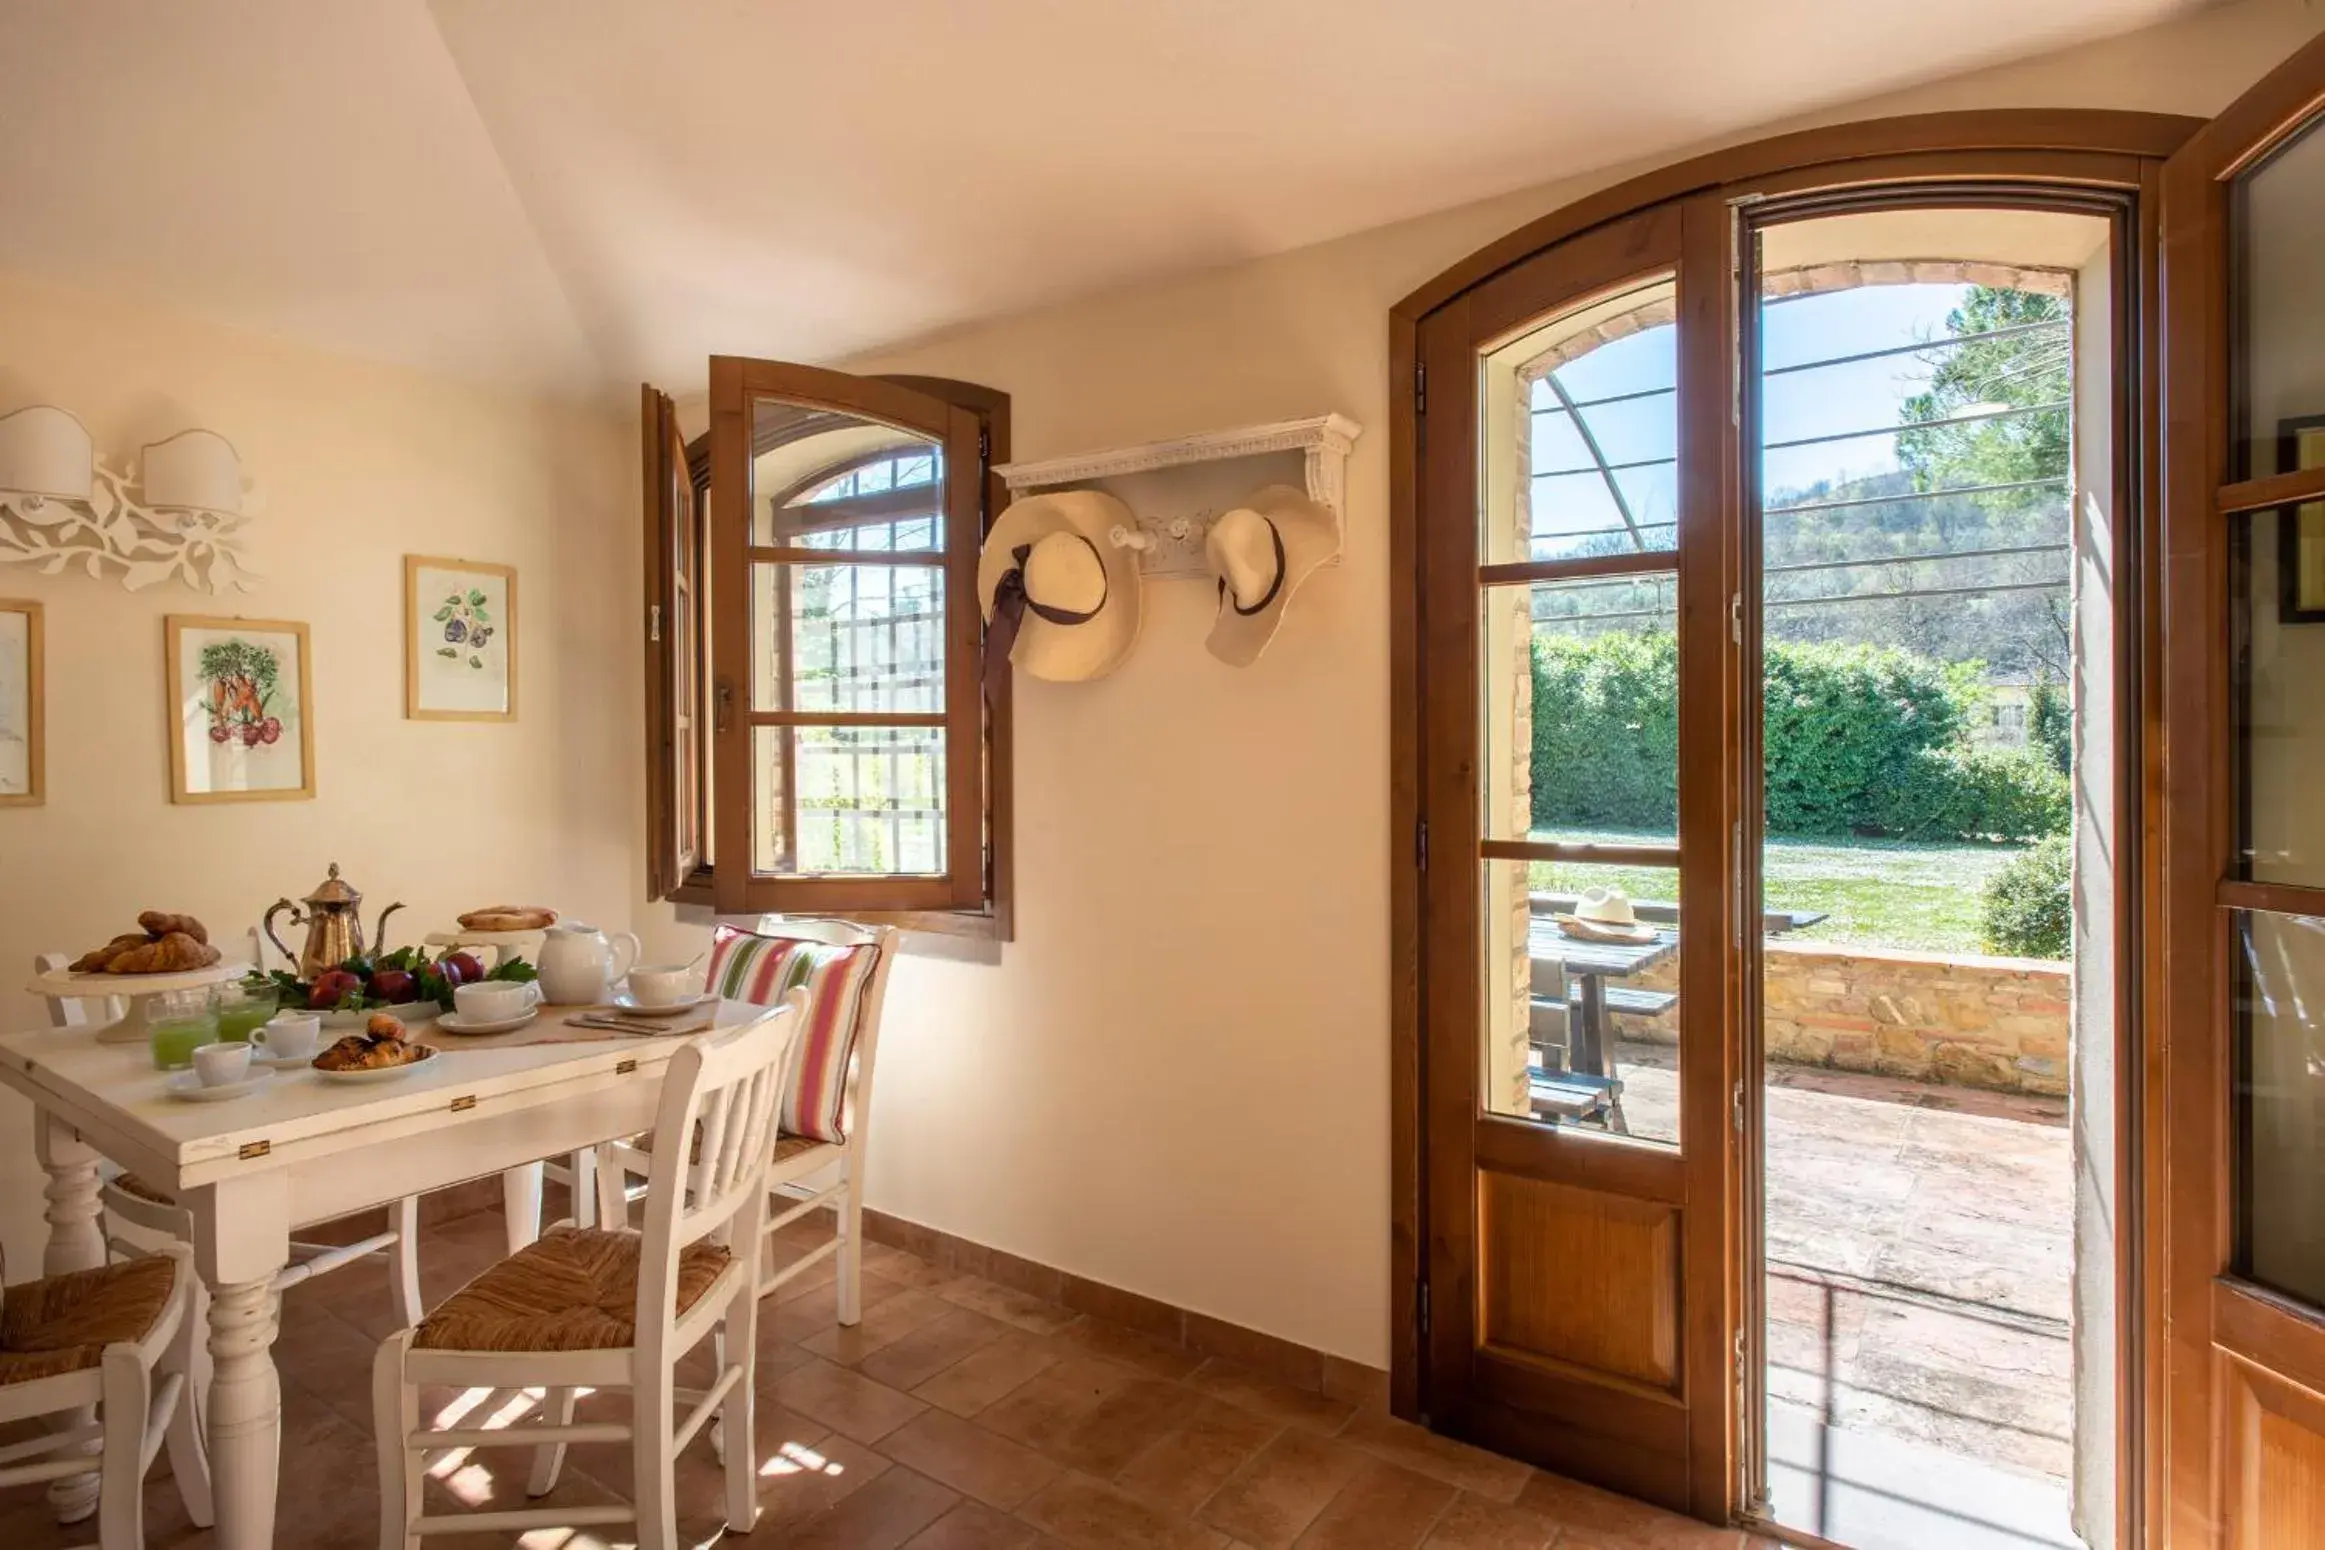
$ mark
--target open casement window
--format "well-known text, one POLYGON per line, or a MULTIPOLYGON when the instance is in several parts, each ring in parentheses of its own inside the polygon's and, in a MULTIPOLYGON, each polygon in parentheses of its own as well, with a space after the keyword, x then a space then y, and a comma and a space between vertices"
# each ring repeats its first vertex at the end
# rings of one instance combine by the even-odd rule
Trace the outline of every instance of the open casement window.
POLYGON ((656 777, 671 788, 654 802, 657 892, 723 912, 848 913, 928 929, 1006 936, 996 789, 1005 790, 1007 703, 987 704, 978 682, 977 551, 991 514, 988 471, 1006 427, 1006 396, 937 379, 875 379, 780 363, 713 357, 709 433, 690 450, 673 434, 656 440, 649 472, 650 601, 673 626, 649 646, 656 777), (695 860, 687 864, 690 812, 699 814, 695 860), (696 511, 699 547, 683 538, 696 511), (689 701, 687 663, 700 664, 689 701))
POLYGON ((683 897, 690 892, 709 903, 706 679, 706 635, 701 611, 707 530, 673 401, 655 389, 643 387, 641 409, 648 609, 646 706, 648 727, 649 894, 657 898, 683 897))

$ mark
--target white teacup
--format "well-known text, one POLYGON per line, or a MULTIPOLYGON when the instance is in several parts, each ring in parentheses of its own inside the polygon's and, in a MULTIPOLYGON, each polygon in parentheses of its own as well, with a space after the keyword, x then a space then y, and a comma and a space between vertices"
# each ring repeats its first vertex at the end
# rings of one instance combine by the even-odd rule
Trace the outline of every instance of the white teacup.
POLYGON ((243 1081, 249 1074, 251 1045, 236 1040, 206 1044, 195 1048, 191 1053, 192 1064, 200 1083, 205 1086, 226 1086, 243 1081))
POLYGON ((464 1021, 481 1023, 507 1020, 521 1015, 538 1002, 540 993, 537 983, 486 980, 454 987, 454 998, 457 1011, 464 1021))
POLYGON ((296 1060, 312 1057, 320 1041, 321 1016, 311 1012, 285 1012, 278 1014, 251 1034, 250 1043, 263 1050, 269 1059, 296 1060))
POLYGON ((633 966, 627 977, 629 994, 642 1007, 662 1007, 677 1005, 699 993, 699 972, 692 964, 633 966))

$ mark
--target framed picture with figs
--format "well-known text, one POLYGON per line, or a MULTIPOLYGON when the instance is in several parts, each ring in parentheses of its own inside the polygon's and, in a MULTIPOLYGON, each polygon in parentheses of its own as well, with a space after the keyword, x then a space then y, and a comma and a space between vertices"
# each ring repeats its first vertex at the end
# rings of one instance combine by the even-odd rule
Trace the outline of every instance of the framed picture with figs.
POLYGON ((44 799, 43 688, 43 609, 39 602, 0 598, 0 807, 40 805, 44 799))
POLYGON ((517 716, 517 582, 514 567, 435 557, 405 556, 406 719, 512 721, 517 716))
POLYGON ((169 740, 172 802, 189 803, 311 799, 315 793, 309 630, 303 622, 174 615, 165 618, 165 674, 170 706, 169 740))

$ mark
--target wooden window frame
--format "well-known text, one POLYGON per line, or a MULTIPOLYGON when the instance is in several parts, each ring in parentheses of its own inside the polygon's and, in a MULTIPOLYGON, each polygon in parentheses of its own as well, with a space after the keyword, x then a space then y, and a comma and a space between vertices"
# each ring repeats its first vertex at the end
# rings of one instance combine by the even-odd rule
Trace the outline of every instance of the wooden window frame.
MULTIPOLYGON (((1009 498, 1005 483, 991 470, 1010 456, 1010 399, 1003 391, 951 379, 905 374, 853 378, 809 368, 785 368, 788 386, 858 388, 876 402, 897 388, 974 417, 978 447, 975 512, 948 510, 945 546, 931 553, 947 571, 948 633, 947 746, 977 749, 976 797, 965 811, 951 803, 956 785, 948 778, 948 857, 969 835, 976 862, 974 901, 952 906, 932 897, 928 878, 767 879, 722 880, 716 860, 749 832, 748 696, 749 600, 744 588, 752 560, 795 558, 831 563, 892 563, 880 554, 768 549, 753 544, 747 501, 730 525, 722 524, 711 496, 714 480, 711 431, 683 444, 683 480, 698 514, 696 576, 710 607, 696 616, 708 639, 697 639, 699 833, 711 837, 707 857, 678 873, 674 832, 676 726, 672 714, 675 653, 689 645, 653 624, 674 618, 674 496, 656 499, 667 463, 650 428, 646 434, 647 540, 648 896, 714 915, 805 913, 895 926, 906 931, 1002 942, 1014 936, 1012 685, 962 695, 962 679, 973 685, 978 616, 972 577, 984 534, 1009 498), (721 770, 714 710, 722 640, 731 715, 740 722, 741 771, 721 770), (717 792, 744 791, 740 823, 717 792)), ((743 371, 775 364, 714 360, 713 370, 743 371)), ((911 554, 895 561, 931 563, 911 554)))

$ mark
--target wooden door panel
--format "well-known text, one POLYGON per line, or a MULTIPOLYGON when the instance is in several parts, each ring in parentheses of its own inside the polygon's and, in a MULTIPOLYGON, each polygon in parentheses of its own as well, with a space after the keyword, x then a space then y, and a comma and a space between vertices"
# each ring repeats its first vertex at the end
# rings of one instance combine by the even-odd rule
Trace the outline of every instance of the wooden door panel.
POLYGON ((1690 347, 1676 330, 1721 326, 1728 277, 1722 243, 1697 243, 1693 276, 1682 271, 1684 229, 1696 214, 1673 206, 1604 225, 1458 296, 1420 322, 1413 351, 1426 401, 1417 423, 1420 748, 1423 1106, 1426 1254, 1422 1411, 1439 1429, 1609 1488, 1716 1519, 1730 1510, 1731 1361, 1725 1356, 1727 1113, 1720 961, 1729 925, 1720 723, 1725 626, 1720 482, 1677 469, 1676 539, 1651 539, 1619 495, 1621 561, 1567 543, 1557 506, 1531 507, 1532 480, 1573 472, 1511 456, 1531 445, 1480 438, 1494 410, 1577 417, 1590 404, 1552 381, 1540 398, 1529 388, 1600 344, 1670 328, 1675 385, 1660 388, 1682 465, 1725 443, 1686 420, 1725 423, 1726 347, 1690 347), (1520 803, 1527 781, 1498 777, 1531 743, 1480 714, 1525 715, 1530 699, 1493 690, 1544 621, 1540 591, 1613 575, 1653 575, 1677 596, 1679 734, 1696 757, 1674 758, 1679 836, 1628 858, 1667 877, 1684 916, 1675 956, 1683 981, 1712 995, 1680 995, 1676 1109, 1645 1104, 1635 1128, 1618 1105, 1580 1114, 1557 1107, 1565 1073, 1614 1080, 1624 1073, 1567 1064, 1598 1041, 1545 1036, 1524 1009, 1543 993, 1534 966, 1557 955, 1534 940, 1527 868, 1535 862, 1606 866, 1613 858, 1543 837, 1558 826, 1520 803))
POLYGON ((1679 1384, 1679 1212, 1670 1206, 1507 1173, 1480 1173, 1480 1340, 1486 1352, 1520 1361, 1539 1359, 1676 1395, 1679 1384))
POLYGON ((2229 1550, 2318 1550, 2325 1545, 2325 1397, 2221 1350, 2216 1355, 2220 1394, 2221 1523, 2229 1550))

